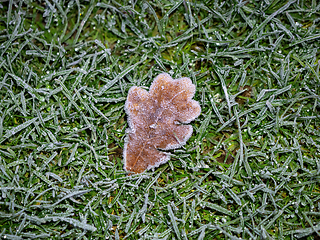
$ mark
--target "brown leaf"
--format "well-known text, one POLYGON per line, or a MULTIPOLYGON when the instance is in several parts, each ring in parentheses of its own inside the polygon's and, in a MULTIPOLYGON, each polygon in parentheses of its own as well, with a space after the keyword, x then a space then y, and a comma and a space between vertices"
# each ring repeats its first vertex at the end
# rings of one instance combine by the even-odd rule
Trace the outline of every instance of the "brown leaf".
POLYGON ((171 76, 164 72, 156 77, 151 86, 149 92, 139 87, 131 87, 129 91, 125 107, 128 117, 129 128, 127 132, 126 142, 124 148, 124 170, 139 173, 157 167, 161 164, 166 163, 170 158, 169 154, 158 149, 164 150, 175 149, 185 145, 187 140, 191 137, 193 129, 191 125, 183 125, 189 123, 200 115, 201 109, 199 103, 192 99, 195 93, 195 86, 188 77, 173 80, 171 76))

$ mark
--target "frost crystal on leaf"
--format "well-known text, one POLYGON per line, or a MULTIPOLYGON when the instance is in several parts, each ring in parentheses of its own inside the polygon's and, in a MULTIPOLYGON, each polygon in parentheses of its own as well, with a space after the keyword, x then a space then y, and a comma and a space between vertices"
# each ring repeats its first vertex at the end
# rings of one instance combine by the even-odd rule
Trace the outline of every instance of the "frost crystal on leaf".
POLYGON ((170 157, 168 153, 158 150, 160 149, 164 150, 175 149, 185 145, 187 140, 191 137, 193 130, 192 125, 183 125, 190 122, 199 116, 201 111, 199 103, 192 99, 195 93, 195 86, 188 77, 182 78, 174 80, 169 74, 162 73, 156 77, 151 86, 149 92, 139 87, 134 87, 130 88, 125 106, 125 110, 128 115, 129 128, 127 132, 126 142, 124 148, 124 170, 139 173, 154 168, 168 161, 170 157))

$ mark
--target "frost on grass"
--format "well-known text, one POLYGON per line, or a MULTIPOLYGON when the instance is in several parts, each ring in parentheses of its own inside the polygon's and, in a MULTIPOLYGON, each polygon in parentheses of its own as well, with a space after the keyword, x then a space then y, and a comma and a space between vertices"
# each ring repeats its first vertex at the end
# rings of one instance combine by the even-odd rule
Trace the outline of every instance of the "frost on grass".
POLYGON ((124 170, 139 173, 154 168, 168 161, 170 157, 168 153, 159 150, 164 150, 175 149, 185 145, 187 140, 191 137, 193 130, 192 125, 183 125, 190 122, 199 116, 201 109, 199 103, 192 99, 195 93, 195 86, 189 78, 172 79, 170 75, 163 73, 156 77, 150 88, 149 92, 138 87, 132 87, 129 91, 125 107, 128 117, 129 126, 124 151, 124 170))

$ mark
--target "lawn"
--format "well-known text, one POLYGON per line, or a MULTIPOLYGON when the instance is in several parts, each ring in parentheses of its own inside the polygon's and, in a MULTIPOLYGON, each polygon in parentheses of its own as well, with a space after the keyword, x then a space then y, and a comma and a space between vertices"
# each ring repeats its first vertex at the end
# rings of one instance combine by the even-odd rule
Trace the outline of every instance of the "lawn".
POLYGON ((0 239, 235 239, 320 239, 320 4, 317 0, 212 1, 136 0, 49 1, 9 1, 0 2, 0 239), (138 174, 128 174, 123 167, 123 152, 128 124, 124 106, 130 88, 135 85, 148 90, 155 77, 164 71, 174 78, 189 77, 196 86, 195 98, 201 106, 201 115, 192 122, 193 134, 184 147, 170 151, 171 160, 157 168, 138 174))

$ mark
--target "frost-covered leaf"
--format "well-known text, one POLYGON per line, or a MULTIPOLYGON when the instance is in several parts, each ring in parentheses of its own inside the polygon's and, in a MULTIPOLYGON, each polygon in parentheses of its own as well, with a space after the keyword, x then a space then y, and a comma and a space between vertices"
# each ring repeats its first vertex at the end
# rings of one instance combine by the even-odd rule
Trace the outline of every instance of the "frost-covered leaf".
POLYGON ((198 117, 201 111, 199 103, 192 99, 195 93, 195 87, 189 78, 182 78, 174 80, 167 73, 162 73, 156 77, 150 88, 149 92, 138 87, 132 87, 129 91, 128 97, 125 105, 126 111, 129 116, 129 129, 124 152, 124 169, 131 172, 139 173, 158 166, 170 160, 170 155, 157 149, 167 150, 178 148, 185 144, 192 134, 193 129, 191 125, 185 125, 180 123, 188 123, 198 117))

